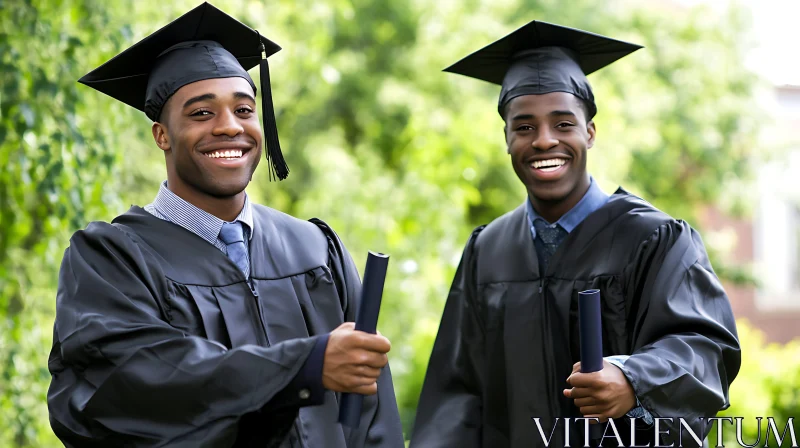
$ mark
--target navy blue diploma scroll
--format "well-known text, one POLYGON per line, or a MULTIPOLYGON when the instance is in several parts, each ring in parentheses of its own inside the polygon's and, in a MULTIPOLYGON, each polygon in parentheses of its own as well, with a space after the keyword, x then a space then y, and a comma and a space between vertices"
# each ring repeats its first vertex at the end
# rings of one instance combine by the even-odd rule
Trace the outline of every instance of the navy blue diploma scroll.
MULTIPOLYGON (((581 373, 589 373, 603 370, 602 328, 600 298, 600 290, 587 290, 579 293, 579 321, 580 343, 581 369, 581 373)), ((591 439, 596 440, 602 438, 603 434, 603 427, 599 424, 590 425, 590 435, 591 439)))
MULTIPOLYGON (((355 329, 364 332, 375 334, 378 320, 388 263, 390 256, 379 253, 375 253, 370 251, 367 259, 362 287, 361 297, 358 308, 355 329)), ((344 393, 341 397, 339 416, 339 423, 355 429, 359 427, 363 399, 363 395, 344 393)))
POLYGON ((580 342, 581 372, 586 373, 599 371, 603 369, 602 328, 600 305, 600 290, 588 290, 579 293, 579 320, 580 342))

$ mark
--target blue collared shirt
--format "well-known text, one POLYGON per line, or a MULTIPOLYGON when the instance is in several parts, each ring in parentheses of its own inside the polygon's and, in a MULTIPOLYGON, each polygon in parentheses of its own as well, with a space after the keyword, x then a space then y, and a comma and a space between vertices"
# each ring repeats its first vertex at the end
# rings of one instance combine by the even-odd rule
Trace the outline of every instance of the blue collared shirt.
POLYGON ((526 200, 527 214, 532 238, 536 239, 536 231, 533 222, 538 219, 553 227, 560 225, 567 233, 571 233, 577 225, 578 225, 592 213, 604 205, 609 200, 609 195, 602 191, 593 178, 590 177, 590 184, 589 188, 581 200, 555 223, 549 223, 535 211, 530 200, 526 200))
MULTIPOLYGON (((201 237, 227 255, 227 247, 220 237, 220 231, 225 221, 197 207, 178 196, 167 187, 167 183, 165 180, 161 185, 157 195, 153 202, 144 207, 146 211, 164 220, 172 222, 201 237)), ((244 206, 234 222, 242 222, 246 240, 250 240, 252 236, 253 222, 252 211, 249 197, 245 194, 244 206)), ((244 274, 248 280, 250 275, 249 244, 245 244, 248 262, 244 274)))
MULTIPOLYGON (((590 184, 589 188, 581 200, 555 223, 549 223, 535 211, 530 200, 526 200, 527 217, 529 222, 530 230, 533 239, 536 240, 536 231, 533 223, 537 220, 541 220, 548 225, 552 227, 559 225, 569 234, 584 220, 591 214, 606 204, 609 199, 609 195, 602 191, 593 178, 590 178, 590 184)), ((642 406, 637 397, 637 406, 626 414, 630 417, 642 418, 646 424, 652 424, 653 420, 652 415, 642 406)), ((619 368, 624 372, 624 362, 630 357, 626 355, 617 355, 604 358, 605 360, 619 368)))
MULTIPOLYGON (((221 239, 219 235, 225 221, 197 207, 181 198, 169 189, 164 180, 154 201, 143 208, 148 212, 161 219, 178 225, 200 237, 227 255, 227 246, 221 239)), ((299 402, 304 405, 321 404, 324 400, 325 391, 322 382, 322 373, 325 353, 329 334, 318 336, 314 348, 298 374, 286 388, 272 400, 282 404, 299 402)), ((253 232, 253 215, 249 198, 245 192, 244 206, 234 222, 240 221, 243 225, 246 240, 251 241, 253 232)), ((250 261, 249 244, 245 244, 248 262, 244 273, 249 282, 250 276, 250 261)))

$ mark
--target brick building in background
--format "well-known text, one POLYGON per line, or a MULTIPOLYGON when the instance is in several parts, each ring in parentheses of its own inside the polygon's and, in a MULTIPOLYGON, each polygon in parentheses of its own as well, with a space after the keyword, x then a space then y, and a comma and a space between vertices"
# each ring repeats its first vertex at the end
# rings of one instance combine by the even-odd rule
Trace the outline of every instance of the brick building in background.
POLYGON ((722 247, 728 262, 751 266, 760 286, 756 288, 744 288, 725 285, 737 319, 745 319, 765 334, 769 342, 784 343, 800 337, 800 86, 778 86, 765 95, 763 109, 771 115, 765 123, 764 142, 760 146, 771 159, 759 167, 757 173, 756 194, 751 216, 736 219, 726 216, 715 209, 708 209, 703 218, 704 239, 710 239, 717 248, 722 247))

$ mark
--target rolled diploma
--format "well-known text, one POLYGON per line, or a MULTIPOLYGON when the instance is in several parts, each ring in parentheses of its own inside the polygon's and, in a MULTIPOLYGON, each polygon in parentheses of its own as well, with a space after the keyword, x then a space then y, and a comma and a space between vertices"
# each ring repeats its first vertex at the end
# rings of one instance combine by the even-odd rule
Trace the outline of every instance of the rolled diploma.
MULTIPOLYGON (((589 373, 603 370, 602 326, 600 300, 600 290, 593 289, 579 292, 579 320, 580 342, 581 373, 589 373)), ((602 438, 604 432, 603 427, 599 424, 590 425, 590 438, 594 440, 602 438)))
MULTIPOLYGON (((387 255, 370 251, 367 259, 361 293, 361 299, 358 306, 355 330, 375 334, 376 330, 389 258, 387 255)), ((355 429, 359 427, 363 399, 363 395, 357 394, 344 393, 341 397, 339 417, 339 423, 355 429)))

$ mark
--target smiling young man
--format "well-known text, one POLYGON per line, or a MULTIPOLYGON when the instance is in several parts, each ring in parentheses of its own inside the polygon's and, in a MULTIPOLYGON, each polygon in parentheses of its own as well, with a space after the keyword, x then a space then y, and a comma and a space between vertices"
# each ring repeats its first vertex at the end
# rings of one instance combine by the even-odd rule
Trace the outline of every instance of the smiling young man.
POLYGON ((48 366, 53 377, 47 398, 52 429, 66 446, 275 447, 404 447, 403 437, 386 354, 391 346, 386 338, 353 330, 360 284, 357 268, 336 234, 320 220, 303 221, 250 201, 245 191, 262 156, 262 140, 255 85, 246 70, 261 64, 262 115, 272 170, 282 180, 288 173, 278 147, 265 57, 279 50, 278 46, 212 6, 203 4, 82 78, 82 82, 144 111, 153 121, 152 134, 166 161, 167 177, 153 202, 143 208, 134 207, 109 223, 95 222, 74 234, 65 253, 59 280, 53 345, 48 366), (359 428, 344 428, 338 422, 338 392, 365 394, 359 428))
POLYGON ((502 85, 498 110, 505 123, 505 135, 512 166, 529 195, 521 206, 471 233, 450 291, 424 383, 411 442, 412 448, 586 446, 584 418, 605 422, 606 436, 589 440, 590 446, 656 446, 658 436, 665 447, 699 445, 678 419, 682 417, 695 436, 704 439, 711 427, 702 420, 728 407, 728 390, 740 367, 740 352, 735 323, 729 301, 711 267, 700 236, 685 222, 676 220, 620 188, 610 196, 603 192, 587 171, 587 157, 598 133, 593 119, 598 109, 586 76, 641 47, 577 30, 535 21, 446 69, 453 72, 502 85), (581 373, 578 319, 578 293, 590 289, 600 290, 604 367, 595 373, 581 373))

